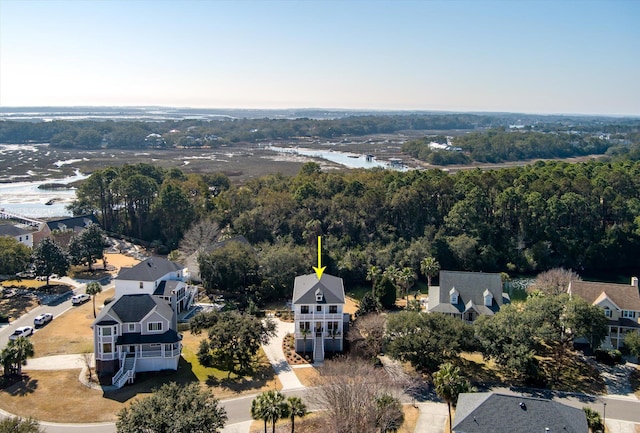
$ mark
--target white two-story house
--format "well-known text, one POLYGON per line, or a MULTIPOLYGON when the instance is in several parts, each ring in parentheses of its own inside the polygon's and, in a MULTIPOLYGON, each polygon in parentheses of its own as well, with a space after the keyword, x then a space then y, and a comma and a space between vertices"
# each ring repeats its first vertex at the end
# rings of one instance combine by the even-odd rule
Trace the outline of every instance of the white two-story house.
POLYGON ((349 322, 349 315, 343 312, 345 301, 343 279, 324 273, 319 281, 315 273, 301 276, 295 278, 292 304, 294 312, 295 328, 295 348, 297 352, 306 352, 313 353, 313 360, 320 362, 324 360, 325 351, 336 352, 343 352, 343 338, 349 322))
POLYGON ((137 372, 172 370, 176 370, 181 352, 181 337, 177 331, 178 318, 181 313, 188 312, 196 296, 197 288, 185 284, 188 277, 187 269, 178 264, 159 257, 152 257, 130 268, 123 268, 115 280, 115 299, 102 310, 92 325, 94 332, 94 349, 97 373, 102 376, 112 375, 112 383, 119 387, 133 380, 137 372))
POLYGON ((578 296, 591 304, 602 308, 604 313, 608 320, 609 333, 602 345, 603 348, 618 349, 623 346, 624 336, 629 332, 640 332, 640 294, 637 277, 631 277, 631 284, 621 284, 579 281, 571 281, 567 291, 570 296, 578 296))
POLYGON ((30 248, 33 248, 33 232, 24 228, 8 224, 2 224, 0 227, 0 236, 13 237, 17 241, 30 248))

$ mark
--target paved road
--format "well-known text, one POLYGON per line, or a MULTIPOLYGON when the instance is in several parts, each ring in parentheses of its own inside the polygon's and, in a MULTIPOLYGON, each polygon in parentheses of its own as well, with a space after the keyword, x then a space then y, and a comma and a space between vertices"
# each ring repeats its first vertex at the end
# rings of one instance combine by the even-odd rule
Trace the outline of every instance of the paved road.
MULTIPOLYGON (((0 349, 5 347, 8 341, 8 337, 12 334, 17 327, 24 326, 33 326, 33 321, 36 316, 45 312, 49 312, 54 315, 54 319, 69 309, 73 307, 71 303, 71 297, 75 294, 84 293, 86 288, 86 284, 78 284, 71 279, 65 278, 60 281, 76 287, 73 291, 61 296, 55 304, 47 305, 42 305, 33 309, 19 318, 13 321, 8 325, 4 324, 0 329, 0 349)), ((104 286, 102 290, 107 290, 110 286, 104 286)), ((36 328, 35 332, 39 332, 36 328)))

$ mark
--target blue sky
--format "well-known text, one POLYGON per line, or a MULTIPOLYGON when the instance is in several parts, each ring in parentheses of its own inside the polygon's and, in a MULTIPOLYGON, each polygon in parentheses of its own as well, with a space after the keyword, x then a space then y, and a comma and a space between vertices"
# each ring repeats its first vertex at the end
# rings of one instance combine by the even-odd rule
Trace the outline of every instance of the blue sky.
POLYGON ((379 0, 199 1, 89 0, 60 1, 0 0, 0 106, 63 105, 148 105, 223 108, 315 108, 498 111, 545 113, 640 114, 640 0, 576 1, 439 1, 379 0))

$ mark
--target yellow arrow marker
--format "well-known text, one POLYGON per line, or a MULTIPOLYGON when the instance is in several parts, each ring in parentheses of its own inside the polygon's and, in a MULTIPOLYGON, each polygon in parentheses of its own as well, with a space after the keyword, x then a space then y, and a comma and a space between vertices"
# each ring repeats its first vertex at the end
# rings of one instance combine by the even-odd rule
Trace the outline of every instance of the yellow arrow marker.
POLYGON ((327 267, 322 267, 321 262, 321 236, 318 236, 318 267, 313 267, 313 268, 316 273, 318 280, 320 280, 324 271, 327 267))

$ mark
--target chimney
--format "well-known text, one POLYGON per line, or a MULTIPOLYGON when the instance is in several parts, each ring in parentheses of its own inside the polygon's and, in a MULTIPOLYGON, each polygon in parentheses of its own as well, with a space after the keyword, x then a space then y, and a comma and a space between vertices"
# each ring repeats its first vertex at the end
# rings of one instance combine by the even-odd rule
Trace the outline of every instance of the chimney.
POLYGON ((634 287, 638 288, 639 284, 638 283, 638 277, 634 277, 636 276, 632 277, 631 278, 631 285, 634 287))

